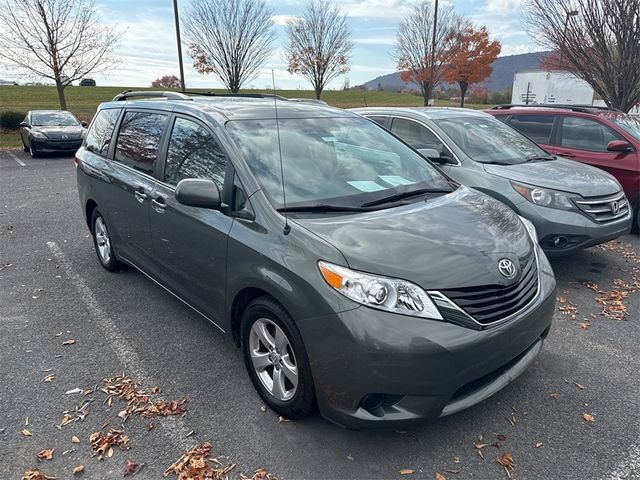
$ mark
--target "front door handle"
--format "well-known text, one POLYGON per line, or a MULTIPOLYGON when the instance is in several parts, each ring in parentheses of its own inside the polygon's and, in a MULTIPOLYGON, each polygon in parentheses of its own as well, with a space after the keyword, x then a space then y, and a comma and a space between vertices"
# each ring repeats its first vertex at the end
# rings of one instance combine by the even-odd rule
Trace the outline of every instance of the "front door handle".
POLYGON ((144 202, 148 197, 148 195, 141 191, 137 190, 134 193, 135 197, 139 203, 144 203, 144 202))
POLYGON ((162 197, 157 197, 157 198, 150 200, 153 205, 156 212, 160 213, 164 213, 165 209, 167 205, 162 197))
POLYGON ((576 156, 576 155, 570 152, 558 152, 558 155, 569 158, 575 158, 576 156))

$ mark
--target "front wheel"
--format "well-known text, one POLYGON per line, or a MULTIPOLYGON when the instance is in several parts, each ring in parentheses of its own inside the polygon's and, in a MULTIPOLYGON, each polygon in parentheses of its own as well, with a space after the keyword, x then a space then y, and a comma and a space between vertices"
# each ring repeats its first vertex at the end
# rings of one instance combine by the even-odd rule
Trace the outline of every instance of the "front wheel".
POLYGON ((97 208, 93 211, 91 223, 91 229, 96 253, 101 264, 106 270, 113 272, 122 269, 123 265, 115 256, 106 223, 99 210, 97 208))
POLYGON ((38 158, 40 155, 40 153, 33 144, 33 142, 30 142, 29 149, 30 154, 32 158, 38 158))
POLYGON ((250 303, 243 313, 241 322, 242 344, 245 365, 252 382, 257 391, 270 408, 283 417, 290 419, 298 419, 306 417, 313 411, 315 404, 314 389, 311 370, 302 338, 295 324, 283 307, 270 297, 264 295, 250 303))

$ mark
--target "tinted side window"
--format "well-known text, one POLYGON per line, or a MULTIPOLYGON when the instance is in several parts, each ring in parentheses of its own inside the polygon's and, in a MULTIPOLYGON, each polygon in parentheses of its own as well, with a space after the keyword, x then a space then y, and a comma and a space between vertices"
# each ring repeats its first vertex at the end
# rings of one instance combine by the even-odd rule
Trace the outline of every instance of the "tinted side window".
POLYGON ((599 122, 587 118, 577 117, 563 117, 562 136, 560 144, 564 147, 603 152, 607 152, 607 145, 610 141, 621 139, 618 135, 610 129, 599 122))
POLYGON ((536 143, 549 144, 555 117, 552 115, 512 115, 509 125, 527 136, 536 143))
POLYGON ((107 153, 116 121, 120 112, 120 109, 108 109, 99 111, 96 115, 86 136, 85 143, 86 150, 105 156, 107 153))
POLYGON ((115 160, 147 174, 152 174, 162 134, 168 117, 163 114, 143 112, 130 112, 126 112, 121 124, 116 146, 115 160))
POLYGON ((182 118, 177 118, 174 124, 170 140, 165 170, 165 182, 175 186, 181 180, 187 178, 201 178, 213 180, 221 191, 224 184, 225 172, 227 168, 227 158, 213 135, 207 130, 195 122, 182 118))
POLYGON ((382 126, 384 126, 386 121, 389 118, 385 116, 368 116, 369 119, 382 126))
POLYGON ((415 148, 433 148, 439 151, 442 151, 442 142, 429 130, 416 122, 400 118, 394 118, 392 124, 391 131, 397 135, 406 142, 415 148))

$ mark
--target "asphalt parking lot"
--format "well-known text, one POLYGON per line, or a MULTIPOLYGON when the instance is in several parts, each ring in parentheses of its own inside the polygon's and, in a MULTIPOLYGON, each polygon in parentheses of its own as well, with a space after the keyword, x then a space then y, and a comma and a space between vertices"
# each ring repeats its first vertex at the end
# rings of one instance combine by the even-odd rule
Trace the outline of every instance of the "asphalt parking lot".
POLYGON ((133 478, 157 478, 188 449, 206 440, 213 445, 213 454, 222 464, 237 464, 228 477, 251 476, 260 466, 279 479, 355 479, 434 478, 437 471, 447 479, 504 479, 508 474, 495 460, 511 452, 515 466, 511 475, 519 479, 640 479, 640 292, 627 291, 625 321, 601 316, 602 306, 595 298, 622 288, 618 278, 628 286, 640 278, 640 237, 629 235, 602 248, 598 247, 552 262, 559 285, 560 302, 546 346, 534 366, 508 387, 480 405, 450 417, 406 431, 351 431, 336 427, 317 416, 301 422, 283 421, 264 407, 245 373, 241 355, 211 324, 133 269, 112 275, 99 266, 78 202, 72 158, 56 157, 33 160, 21 151, 0 152, 0 317, 3 333, 0 337, 0 407, 0 469, 3 478, 20 478, 26 469, 37 468, 51 477, 105 479, 122 477, 127 459, 146 465, 133 478), (107 421, 114 427, 122 426, 117 401, 109 408, 101 391, 86 395, 64 393, 75 388, 92 389, 105 378, 123 371, 149 389, 157 385, 163 399, 189 398, 186 415, 151 420, 134 418, 123 423, 131 448, 101 460, 91 456, 88 437, 107 421), (89 400, 87 417, 58 428, 65 412, 89 400), (36 453, 53 448, 53 460, 37 460, 36 453), (70 473, 79 465, 85 466, 80 475, 70 473))

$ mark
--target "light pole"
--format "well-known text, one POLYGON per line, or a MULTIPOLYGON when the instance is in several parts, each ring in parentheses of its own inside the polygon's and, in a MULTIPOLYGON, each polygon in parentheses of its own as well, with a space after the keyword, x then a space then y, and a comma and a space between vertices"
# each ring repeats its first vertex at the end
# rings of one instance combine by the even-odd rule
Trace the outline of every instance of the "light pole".
POLYGON ((566 40, 566 32, 568 25, 568 24, 570 17, 579 15, 579 13, 576 9, 571 11, 567 11, 566 13, 566 17, 563 31, 563 35, 565 38, 565 42, 566 40))
POLYGON ((174 13, 176 33, 177 42, 178 58, 180 74, 180 78, 181 90, 183 93, 185 90, 185 84, 182 54, 181 40, 179 18, 177 0, 173 0, 174 13))

